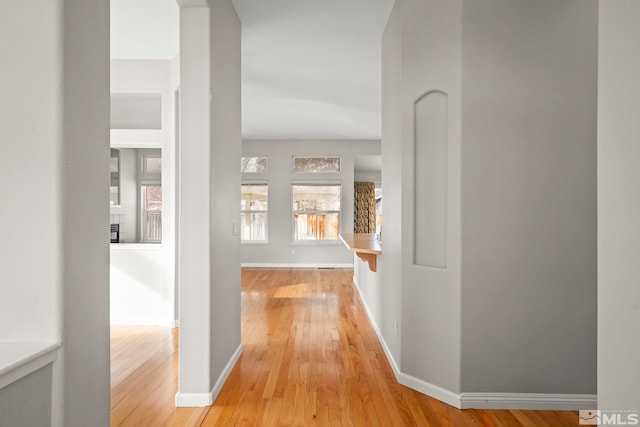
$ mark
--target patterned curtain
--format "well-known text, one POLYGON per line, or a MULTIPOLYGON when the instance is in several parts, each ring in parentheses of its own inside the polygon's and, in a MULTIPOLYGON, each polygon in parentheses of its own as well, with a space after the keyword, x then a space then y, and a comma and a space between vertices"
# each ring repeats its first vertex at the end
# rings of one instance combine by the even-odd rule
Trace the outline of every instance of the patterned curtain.
POLYGON ((354 233, 375 233, 376 229, 375 187, 374 182, 354 182, 354 233))

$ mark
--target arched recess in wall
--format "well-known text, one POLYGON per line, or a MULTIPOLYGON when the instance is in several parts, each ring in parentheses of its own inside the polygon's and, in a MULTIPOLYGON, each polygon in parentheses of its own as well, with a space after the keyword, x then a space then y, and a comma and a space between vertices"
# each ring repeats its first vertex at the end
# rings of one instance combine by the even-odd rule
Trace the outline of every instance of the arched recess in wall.
POLYGON ((428 267, 447 268, 447 155, 448 93, 438 90, 432 90, 419 97, 414 103, 414 241, 414 264, 428 267))

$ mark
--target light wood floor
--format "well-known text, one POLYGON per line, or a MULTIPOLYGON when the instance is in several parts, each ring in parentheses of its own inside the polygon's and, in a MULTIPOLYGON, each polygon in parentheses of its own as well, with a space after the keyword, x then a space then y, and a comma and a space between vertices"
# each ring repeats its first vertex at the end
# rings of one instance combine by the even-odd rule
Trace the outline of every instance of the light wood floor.
POLYGON ((212 408, 174 408, 174 398, 177 388, 177 330, 149 327, 112 327, 112 426, 357 426, 550 426, 578 426, 577 412, 557 411, 459 410, 400 385, 396 381, 351 281, 352 269, 323 270, 315 269, 242 269, 242 341, 244 351, 212 408))

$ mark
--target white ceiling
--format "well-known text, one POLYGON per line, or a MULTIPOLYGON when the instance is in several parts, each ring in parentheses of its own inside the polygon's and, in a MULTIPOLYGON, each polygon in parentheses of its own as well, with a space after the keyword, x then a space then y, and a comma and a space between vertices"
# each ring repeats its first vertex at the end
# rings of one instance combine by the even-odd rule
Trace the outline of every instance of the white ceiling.
POLYGON ((171 59, 177 55, 179 48, 179 10, 176 0, 110 0, 111 16, 111 59, 171 59))
MULTIPOLYGON (((244 139, 381 139, 380 120, 380 66, 381 38, 393 0, 232 0, 242 22, 242 133, 244 139)), ((178 52, 178 11, 175 0, 112 0, 112 58, 170 59, 178 52)))

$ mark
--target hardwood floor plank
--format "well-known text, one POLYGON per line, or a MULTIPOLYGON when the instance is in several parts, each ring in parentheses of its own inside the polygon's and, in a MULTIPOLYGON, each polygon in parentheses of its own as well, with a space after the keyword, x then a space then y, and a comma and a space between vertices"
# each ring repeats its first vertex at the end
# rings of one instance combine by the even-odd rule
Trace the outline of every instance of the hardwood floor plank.
POLYGON ((460 410, 398 384, 352 282, 352 269, 280 269, 246 268, 242 270, 242 333, 243 353, 222 388, 213 406, 205 408, 174 408, 174 397, 177 390, 178 329, 153 327, 112 326, 112 383, 111 390, 112 426, 347 426, 373 426, 488 427, 495 426, 554 427, 578 425, 577 413, 569 411, 518 411, 460 410))

